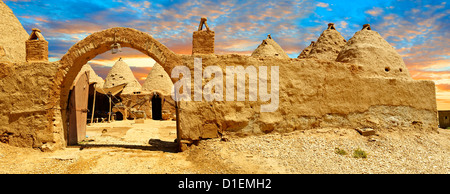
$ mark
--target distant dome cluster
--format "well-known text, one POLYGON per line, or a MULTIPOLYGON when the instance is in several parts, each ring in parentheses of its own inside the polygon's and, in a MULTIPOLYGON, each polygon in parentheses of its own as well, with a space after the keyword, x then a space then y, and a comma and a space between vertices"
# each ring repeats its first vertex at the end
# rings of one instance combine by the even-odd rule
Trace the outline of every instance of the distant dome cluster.
MULTIPOLYGON (((131 69, 127 63, 120 58, 113 66, 107 75, 105 80, 98 76, 89 64, 84 65, 75 80, 80 76, 86 72, 89 72, 89 85, 94 84, 93 86, 100 96, 97 97, 99 101, 107 102, 109 98, 111 98, 112 108, 112 112, 116 115, 115 119, 122 118, 132 118, 141 117, 137 114, 144 114, 146 118, 160 119, 166 120, 171 119, 175 108, 169 103, 164 103, 171 101, 170 97, 173 85, 172 81, 167 73, 159 63, 155 63, 142 86, 135 77, 131 69), (157 118, 156 117, 153 106, 153 101, 156 99, 161 102, 158 109, 159 109, 157 118), (107 94, 109 97, 105 98, 107 94)), ((102 102, 98 102, 101 106, 102 102)))
MULTIPOLYGON (((135 77, 131 69, 127 63, 120 58, 113 66, 107 75, 102 88, 110 88, 124 84, 126 84, 121 94, 131 94, 134 92, 146 91, 151 92, 157 90, 162 91, 166 94, 170 94, 173 84, 168 74, 164 70, 161 65, 155 63, 142 86, 135 77)), ((87 63, 85 66, 89 66, 87 63)))
MULTIPOLYGON (((341 62, 346 63, 352 63, 360 66, 367 76, 397 77, 411 79, 409 72, 402 58, 388 42, 382 38, 380 34, 370 28, 369 24, 364 25, 362 30, 355 33, 353 37, 346 41, 344 37, 337 31, 333 23, 329 23, 327 28, 319 37, 316 41, 311 41, 311 44, 307 47, 298 55, 297 59, 312 59, 341 62)), ((250 56, 257 57, 266 57, 289 58, 280 46, 269 35, 254 51, 250 56)))

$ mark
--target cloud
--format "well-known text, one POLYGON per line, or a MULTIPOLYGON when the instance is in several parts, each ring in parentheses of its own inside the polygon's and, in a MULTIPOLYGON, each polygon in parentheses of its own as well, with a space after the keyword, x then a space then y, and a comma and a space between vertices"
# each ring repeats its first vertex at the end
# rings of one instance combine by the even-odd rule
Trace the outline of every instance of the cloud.
POLYGON ((345 21, 341 21, 340 24, 341 28, 347 28, 348 27, 348 23, 345 21))
POLYGON ((122 52, 120 52, 116 54, 112 54, 111 52, 107 52, 97 55, 94 59, 90 60, 93 61, 97 64, 100 64, 106 66, 112 67, 115 63, 120 58, 124 61, 130 66, 143 67, 151 67, 157 62, 150 57, 145 54, 144 54, 137 50, 130 48, 126 47, 122 47, 122 52))
POLYGON ((254 50, 260 44, 262 40, 258 41, 246 40, 242 40, 236 39, 236 40, 225 42, 219 42, 221 43, 217 46, 221 49, 227 51, 239 51, 254 50))
POLYGON ((441 84, 435 86, 439 89, 437 90, 440 90, 450 92, 450 83, 448 84, 441 84))
MULTIPOLYGON (((437 109, 440 110, 450 110, 450 99, 440 98, 437 97, 436 101, 437 105, 437 109)), ((450 96, 450 93, 448 93, 447 96, 450 96)))
POLYGON ((332 10, 329 5, 328 3, 326 3, 320 2, 316 4, 316 6, 322 8, 326 8, 327 11, 332 11, 332 10))
POLYGON ((192 42, 177 42, 173 43, 171 42, 167 45, 171 45, 167 47, 169 48, 169 49, 178 54, 184 54, 188 55, 192 54, 192 42))
POLYGON ((104 26, 103 25, 81 20, 76 20, 71 22, 57 21, 53 22, 49 24, 44 28, 43 33, 62 34, 66 35, 71 34, 77 35, 82 34, 90 34, 108 28, 104 26))
POLYGON ((320 7, 325 8, 329 7, 329 4, 327 3, 320 2, 316 4, 318 5, 316 6, 320 7))
MULTIPOLYGON (((282 35, 289 38, 299 32, 296 19, 306 16, 314 5, 308 1, 303 2, 251 1, 244 2, 228 1, 215 2, 199 1, 164 3, 143 1, 119 0, 109 3, 87 3, 84 9, 67 8, 69 6, 52 0, 48 2, 53 9, 45 8, 33 13, 33 17, 24 18, 27 28, 40 27, 43 31, 44 36, 49 37, 49 45, 60 45, 55 47, 50 47, 50 52, 53 57, 64 54, 73 44, 90 34, 110 27, 121 26, 135 28, 151 34, 156 39, 177 53, 184 54, 191 54, 192 32, 196 30, 200 17, 207 17, 210 28, 216 31, 216 47, 223 52, 240 52, 257 45, 245 44, 241 46, 229 43, 247 39, 249 43, 262 41, 255 37, 264 36, 269 33, 282 35), (34 17, 39 17, 47 21, 36 26, 34 17), (40 16, 50 16, 45 18, 40 16)), ((38 3, 36 7, 29 5, 33 9, 39 7, 38 3)), ((29 9, 23 12, 29 14, 29 9)))
POLYGON ((366 13, 372 16, 376 16, 375 17, 380 15, 384 12, 383 9, 379 8, 380 7, 376 7, 370 10, 365 11, 365 13, 366 13))
POLYGON ((148 75, 151 71, 152 67, 135 67, 133 66, 129 68, 132 70, 132 71, 135 77, 141 85, 143 85, 148 75))

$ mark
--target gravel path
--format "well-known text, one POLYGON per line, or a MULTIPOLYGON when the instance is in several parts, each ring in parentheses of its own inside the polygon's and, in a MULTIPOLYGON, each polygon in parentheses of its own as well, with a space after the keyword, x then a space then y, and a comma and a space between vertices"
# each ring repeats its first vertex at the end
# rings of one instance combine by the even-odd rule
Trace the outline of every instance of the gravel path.
MULTIPOLYGON (((236 166, 228 172, 237 173, 355 173, 359 174, 364 173, 439 173, 450 174, 450 131, 441 129, 437 132, 428 133, 422 132, 385 132, 369 137, 360 136, 354 129, 320 129, 286 134, 272 134, 239 138, 228 138, 229 142, 222 142, 216 139, 212 139, 202 143, 194 149, 200 149, 212 158, 221 158, 225 166, 236 166), (367 153, 367 158, 353 158, 353 151, 359 148, 367 153), (347 151, 346 155, 336 154, 336 148, 347 151), (248 166, 240 166, 245 164, 248 166)), ((219 171, 211 173, 222 173, 219 171)))
MULTIPOLYGON (((0 173, 50 173, 54 174, 65 173, 79 173, 83 174, 96 173, 154 173, 158 174, 173 173, 181 174, 186 173, 266 173, 277 174, 324 173, 328 174, 343 173, 353 173, 357 174, 370 173, 402 173, 450 174, 450 130, 439 129, 435 132, 423 132, 419 131, 399 132, 383 131, 369 137, 362 136, 353 129, 325 128, 281 134, 275 133, 257 136, 238 137, 230 134, 225 134, 226 142, 219 139, 211 139, 202 141, 197 145, 192 145, 187 151, 180 153, 173 152, 174 127, 172 123, 159 123, 157 129, 147 131, 145 125, 133 125, 125 123, 115 128, 108 128, 105 133, 102 127, 94 128, 88 133, 93 140, 89 144, 101 145, 108 144, 109 146, 89 147, 82 149, 74 147, 49 153, 29 148, 19 148, 0 143, 0 173), (353 158, 353 151, 357 149, 363 150, 367 154, 367 158, 353 158), (347 154, 336 154, 337 149, 344 150, 347 154), (117 144, 127 144, 132 146, 113 146, 117 144)), ((154 127, 158 125, 152 123, 147 123, 154 127)))

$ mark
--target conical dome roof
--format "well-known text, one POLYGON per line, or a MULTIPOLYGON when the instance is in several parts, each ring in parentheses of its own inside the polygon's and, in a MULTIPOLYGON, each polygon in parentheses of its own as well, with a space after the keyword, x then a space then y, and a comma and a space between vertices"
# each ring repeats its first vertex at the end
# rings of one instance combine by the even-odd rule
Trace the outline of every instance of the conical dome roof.
POLYGON ((314 58, 326 60, 334 61, 339 53, 346 44, 346 40, 345 39, 335 28, 333 23, 329 23, 328 28, 324 31, 323 32, 315 43, 312 47, 310 53, 309 53, 307 58, 314 58))
POLYGON ((170 94, 173 89, 173 83, 170 78, 166 71, 164 70, 162 66, 157 63, 155 63, 147 77, 142 87, 143 92, 144 91, 160 91, 166 94, 170 94))
POLYGON ((87 71, 89 71, 89 84, 96 83, 96 85, 102 87, 104 84, 104 80, 99 76, 96 73, 89 64, 84 64, 86 65, 83 65, 80 71, 75 79, 76 80, 77 80, 79 76, 83 73, 87 71))
POLYGON ((119 59, 114 65, 109 72, 105 80, 104 86, 102 87, 106 88, 110 88, 123 84, 127 84, 124 89, 123 88, 122 94, 129 94, 138 91, 140 91, 142 87, 134 76, 134 75, 129 66, 123 60, 119 59))
POLYGON ((29 35, 25 30, 10 8, 2 1, 0 0, 0 57, 0 61, 19 62, 26 61, 26 54, 25 41, 28 39, 29 35))
POLYGON ((339 54, 336 61, 341 62, 357 64, 363 66, 363 70, 371 76, 398 77, 411 78, 408 70, 406 67, 402 58, 390 44, 385 40, 382 37, 379 33, 370 29, 370 25, 366 24, 361 31, 356 32, 339 54))
POLYGON ((315 41, 311 41, 311 44, 302 51, 297 58, 301 59, 303 58, 307 58, 311 50, 315 43, 315 41))
POLYGON ((289 58, 289 57, 284 51, 272 38, 270 34, 269 34, 267 38, 264 40, 262 42, 253 52, 251 55, 251 56, 256 57, 265 57, 270 56, 280 58, 289 58))

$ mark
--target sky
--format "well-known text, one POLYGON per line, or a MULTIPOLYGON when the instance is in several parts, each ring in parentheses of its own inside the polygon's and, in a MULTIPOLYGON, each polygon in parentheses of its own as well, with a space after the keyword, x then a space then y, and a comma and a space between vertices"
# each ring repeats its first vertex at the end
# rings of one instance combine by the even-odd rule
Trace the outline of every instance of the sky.
MULTIPOLYGON (((257 1, 220 0, 212 1, 181 1, 177 0, 159 1, 121 0, 3 0, 13 11, 29 34, 32 28, 39 28, 49 43, 49 57, 51 61, 58 61, 70 47, 90 34, 112 27, 128 27, 137 29, 150 34, 157 40, 178 54, 192 54, 192 32, 196 31, 201 17, 208 17, 208 25, 215 33, 215 54, 235 53, 249 55, 269 33, 291 58, 295 58, 311 41, 315 41, 331 21, 344 38, 348 40, 367 23, 395 48, 402 57, 413 79, 420 80, 433 80, 436 85, 436 94, 438 110, 450 109, 450 52, 449 48, 450 38, 450 9, 447 1, 429 0, 408 1, 404 0, 327 0, 257 1)), ((95 71, 104 78, 112 65, 121 56, 130 66, 137 78, 142 84, 154 63, 152 59, 133 49, 124 48, 120 56, 107 53, 99 55, 89 62, 95 71)))

